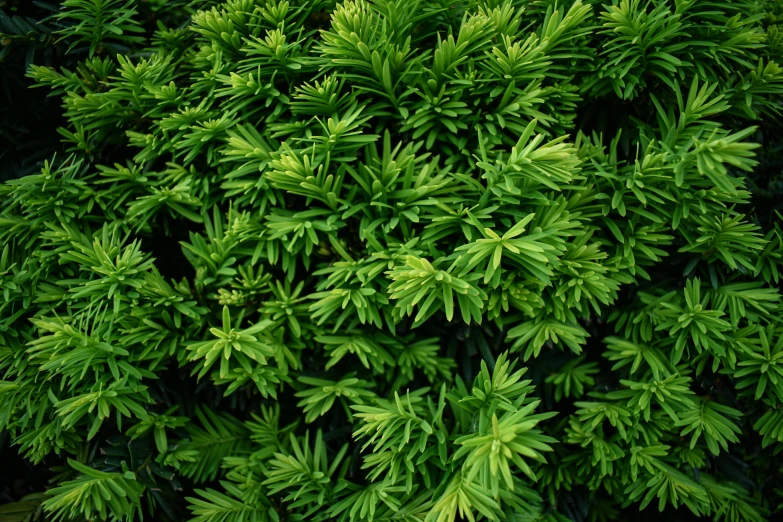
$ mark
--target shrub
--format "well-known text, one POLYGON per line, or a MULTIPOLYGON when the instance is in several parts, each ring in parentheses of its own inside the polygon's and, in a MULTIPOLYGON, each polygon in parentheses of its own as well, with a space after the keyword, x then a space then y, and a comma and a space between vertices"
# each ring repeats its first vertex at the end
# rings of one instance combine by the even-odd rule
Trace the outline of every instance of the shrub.
POLYGON ((266 0, 65 0, 46 22, 45 37, 21 39, 33 46, 55 46, 76 65, 51 67, 32 60, 27 76, 62 101, 61 149, 34 174, 13 179, 0 188, 0 287, 0 427, 23 458, 52 470, 51 488, 0 509, 0 520, 189 520, 200 522, 296 521, 615 520, 646 508, 716 520, 760 521, 779 513, 783 499, 783 332, 779 286, 782 255, 779 122, 783 98, 781 3, 746 0, 621 0, 616 2, 529 0, 266 0))

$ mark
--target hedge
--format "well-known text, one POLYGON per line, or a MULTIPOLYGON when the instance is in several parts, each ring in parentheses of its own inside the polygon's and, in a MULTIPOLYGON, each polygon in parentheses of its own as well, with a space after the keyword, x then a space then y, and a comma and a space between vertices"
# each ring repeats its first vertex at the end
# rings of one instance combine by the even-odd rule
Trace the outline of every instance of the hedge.
POLYGON ((0 194, 0 443, 0 521, 378 522, 683 520, 763 521, 783 514, 783 305, 779 288, 783 263, 782 203, 783 5, 779 0, 202 0, 7 0, 0 2, 0 72, 6 85, 0 194))

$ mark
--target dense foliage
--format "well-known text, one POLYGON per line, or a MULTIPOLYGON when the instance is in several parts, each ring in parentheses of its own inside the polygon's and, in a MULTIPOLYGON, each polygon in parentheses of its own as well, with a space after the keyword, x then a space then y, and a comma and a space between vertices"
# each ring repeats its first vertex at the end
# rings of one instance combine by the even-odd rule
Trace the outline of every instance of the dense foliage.
POLYGON ((780 117, 783 105, 783 3, 751 0, 342 0, 66 0, 48 3, 8 1, 0 13, 1 61, 8 89, 9 181, 0 187, 0 439, 49 479, 35 492, 0 507, 0 520, 257 522, 298 521, 604 521, 653 512, 653 519, 690 516, 722 521, 762 521, 783 510, 783 304, 779 290, 783 260, 780 117), (43 124, 35 97, 44 91, 63 108, 43 124), (60 133, 41 146, 34 123, 60 133), (29 171, 31 147, 48 158, 29 171))

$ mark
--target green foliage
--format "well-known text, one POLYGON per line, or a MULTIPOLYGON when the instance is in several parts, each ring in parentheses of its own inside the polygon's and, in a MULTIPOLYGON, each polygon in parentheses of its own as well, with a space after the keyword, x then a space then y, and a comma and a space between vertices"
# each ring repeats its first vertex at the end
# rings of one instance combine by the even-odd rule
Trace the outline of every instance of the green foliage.
POLYGON ((99 471, 69 459, 70 466, 81 474, 76 479, 62 482, 59 486, 48 491, 49 498, 43 503, 44 511, 54 513, 52 520, 67 520, 82 516, 88 520, 97 517, 102 520, 133 520, 144 488, 135 482, 135 478, 132 472, 121 473, 107 473, 99 471))
POLYGON ((56 18, 68 24, 64 29, 60 30, 62 37, 70 41, 69 51, 74 50, 77 46, 89 44, 89 56, 101 51, 104 46, 111 48, 115 42, 123 44, 144 43, 144 37, 132 34, 144 32, 139 23, 135 18, 139 14, 134 6, 133 0, 65 0, 62 5, 62 10, 56 18))
POLYGON ((63 0, 40 25, 0 10, 1 60, 30 44, 28 78, 63 105, 57 149, 35 172, 0 185, 0 442, 38 467, 50 467, 50 487, 0 507, 0 520, 191 520, 195 522, 543 520, 616 520, 634 517, 639 509, 731 522, 760 521, 780 515, 783 504, 783 340, 779 284, 783 253, 778 179, 783 101, 783 8, 778 1, 738 1, 441 0, 63 0), (36 58, 42 46, 71 59, 55 67, 36 58))

